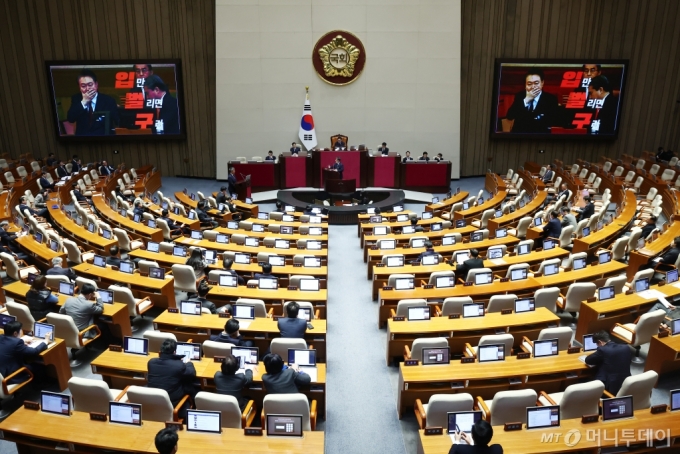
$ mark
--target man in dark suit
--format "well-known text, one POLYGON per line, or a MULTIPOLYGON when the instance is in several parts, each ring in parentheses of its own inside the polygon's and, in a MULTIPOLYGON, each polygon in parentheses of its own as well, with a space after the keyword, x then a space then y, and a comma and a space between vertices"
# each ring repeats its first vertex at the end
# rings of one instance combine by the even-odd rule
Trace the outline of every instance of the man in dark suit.
POLYGON ((52 260, 53 267, 47 270, 46 275, 60 275, 68 277, 72 282, 78 277, 73 270, 69 268, 62 268, 63 260, 61 257, 54 257, 52 260))
MULTIPOLYGON (((44 342, 42 342, 34 348, 27 346, 21 338, 23 334, 21 321, 14 321, 6 324, 4 328, 4 335, 0 337, 0 372, 5 378, 15 372, 22 367, 26 367, 34 373, 40 367, 40 363, 25 363, 24 360, 31 357, 36 357, 43 351, 47 349, 47 344, 51 341, 53 333, 48 333, 44 342)), ((16 384, 26 380, 28 374, 22 373, 8 380, 8 384, 16 384)))
POLYGON ((592 203, 591 198, 590 196, 585 196, 584 200, 586 204, 582 210, 581 211, 577 219, 580 223, 581 220, 588 219, 594 214, 595 208, 594 204, 592 203))
MULTIPOLYGON (((672 267, 677 260, 680 253, 680 236, 674 238, 673 247, 664 254, 662 256, 651 259, 649 262, 641 266, 640 266, 639 270, 642 270, 651 268, 655 268, 659 271, 666 271, 673 268, 672 267), (669 267, 663 266, 659 267, 657 265, 672 265, 669 267)), ((641 238, 645 238, 642 235, 641 238)))
POLYGON ((166 222, 170 231, 171 235, 190 234, 191 229, 183 224, 176 224, 170 217, 169 219, 169 214, 167 209, 162 209, 160 219, 166 222))
POLYGON ((199 285, 197 289, 197 296, 191 298, 187 301, 197 302, 201 302, 201 307, 209 310, 211 314, 217 314, 217 308, 215 304, 206 298, 209 291, 212 287, 208 285, 206 281, 202 281, 199 285))
POLYGON ((435 159, 434 157, 435 162, 439 162, 444 161, 443 155, 442 153, 438 153, 436 157, 435 155, 435 159))
POLYGON ((21 196, 19 203, 19 208, 21 211, 21 213, 25 213, 26 209, 31 215, 46 218, 48 215, 48 209, 46 208, 36 211, 31 208, 27 204, 28 201, 26 196, 21 196))
POLYGON ((207 214, 206 209, 206 202, 203 200, 199 201, 195 210, 197 216, 199 220, 202 225, 209 225, 215 228, 219 226, 219 223, 212 218, 212 217, 207 214))
POLYGON ((338 137, 333 145, 334 150, 335 149, 339 149, 341 150, 346 148, 346 144, 342 139, 341 137, 338 137))
POLYGON ((232 355, 227 355, 221 365, 221 371, 216 372, 214 376, 215 386, 218 394, 230 395, 236 398, 239 404, 240 409, 243 410, 248 403, 248 399, 242 396, 242 391, 252 383, 253 377, 253 371, 250 369, 245 369, 244 373, 237 373, 240 367, 240 361, 232 355))
POLYGON ((43 190, 51 190, 54 188, 54 184, 50 183, 48 179, 47 178, 47 173, 43 172, 41 177, 39 179, 40 186, 41 186, 43 190))
POLYGON ((116 245, 112 245, 109 249, 109 255, 106 259, 106 261, 107 265, 116 266, 120 266, 121 259, 120 258, 119 252, 119 247, 116 245))
POLYGON ((114 98, 102 93, 98 93, 98 83, 95 73, 85 68, 78 76, 78 83, 80 92, 71 97, 71 105, 67 114, 67 120, 72 123, 76 123, 76 130, 75 135, 81 136, 86 135, 106 135, 113 134, 113 129, 119 122, 119 116, 118 107, 114 98), (108 129, 105 127, 108 119, 108 129))
POLYGON ((547 238, 554 238, 558 239, 561 235, 562 227, 560 220, 558 218, 559 213, 556 211, 552 211, 550 214, 551 219, 543 228, 540 240, 541 244, 536 246, 538 247, 542 246, 542 242, 547 238))
POLYGON ((0 243, 6 247, 10 250, 9 254, 22 254, 22 251, 16 242, 17 237, 16 234, 8 232, 9 227, 9 223, 6 219, 0 222, 0 243))
POLYGON ((238 283, 238 285, 245 285, 245 280, 240 276, 233 270, 231 268, 233 265, 233 260, 232 260, 228 258, 224 258, 223 261, 223 266, 224 270, 223 271, 229 272, 232 276, 237 277, 238 283))
POLYGON ((236 186, 237 182, 237 177, 236 179, 235 172, 236 172, 234 167, 230 167, 229 171, 228 180, 227 180, 229 192, 231 194, 237 194, 236 186))
POLYGON ((141 200, 137 200, 134 205, 133 210, 133 215, 139 215, 141 220, 143 221, 143 214, 144 214, 146 210, 141 200))
MULTIPOLYGON (((225 324, 224 331, 216 335, 212 335, 210 341, 234 344, 236 346, 253 347, 253 342, 249 340, 245 340, 239 331, 240 325, 238 320, 231 318, 225 324)), ((230 308, 229 312, 231 312, 230 308)))
POLYGON ((421 263, 423 258, 424 257, 434 255, 439 255, 435 251, 433 247, 433 243, 430 241, 425 241, 424 245, 426 249, 425 251, 420 253, 418 257, 416 258, 415 262, 421 263))
POLYGON ((69 174, 68 170, 65 165, 64 161, 60 161, 59 166, 56 170, 57 172, 58 177, 61 178, 69 176, 69 174))
POLYGON ((336 157, 335 162, 332 167, 332 169, 336 170, 338 172, 340 180, 341 179, 343 179, 344 166, 341 162, 341 159, 338 157, 336 157))
POLYGON ((145 96, 147 105, 144 107, 150 107, 154 109, 154 130, 156 134, 180 134, 179 112, 177 100, 171 96, 166 85, 160 77, 155 74, 145 79, 144 86, 145 96))
POLYGON ((78 155, 73 155, 71 163, 72 167, 71 170, 71 174, 73 174, 77 173, 80 169, 80 160, 78 157, 78 155))
POLYGON ((275 162, 276 161, 276 157, 274 155, 272 150, 269 150, 268 155, 265 157, 265 161, 271 161, 275 162))
POLYGON ((657 216, 651 216, 647 219, 647 223, 643 228, 642 226, 642 230, 640 238, 646 239, 656 227, 657 220, 657 216))
POLYGON ((402 159, 402 163, 406 163, 408 161, 413 161, 413 159, 410 155, 410 151, 406 151, 405 154, 404 158, 402 159))
POLYGON ((111 174, 115 171, 115 167, 108 165, 107 161, 102 161, 102 165, 99 167, 99 171, 100 175, 105 176, 107 176, 111 174))
POLYGON ((421 161, 429 162, 430 158, 428 156, 428 152, 424 151, 422 155, 418 160, 421 161))
POLYGON ((590 130, 591 134, 613 134, 617 123, 618 107, 618 99, 611 94, 612 88, 610 83, 605 76, 600 75, 591 79, 588 87, 589 99, 595 100, 599 107, 596 107, 590 126, 590 130))
MULTIPOLYGON (((472 269, 484 268, 483 259, 479 258, 479 251, 475 248, 470 249, 470 254, 471 258, 463 262, 463 264, 456 266, 456 273, 457 277, 464 280, 467 279, 467 273, 472 269)), ((456 262, 451 262, 449 263, 453 264, 456 262)))
POLYGON ((258 279, 262 277, 270 277, 275 278, 277 277, 271 274, 272 268, 271 264, 267 263, 264 263, 261 265, 262 271, 261 273, 255 273, 253 279, 258 279))
POLYGON ((311 382, 311 377, 307 374, 299 370, 298 366, 285 367, 282 358, 277 354, 270 353, 265 356, 263 361, 267 372, 261 377, 268 394, 287 393, 299 393, 299 387, 308 386, 311 382))
POLYGON ((48 167, 52 167, 58 164, 59 160, 55 157, 54 153, 50 153, 49 152, 48 157, 46 160, 46 164, 48 167))
POLYGON ((298 318, 299 310, 299 303, 292 301, 286 307, 287 318, 280 318, 277 323, 282 338, 303 338, 307 328, 307 324, 306 320, 298 318))
POLYGON ((386 142, 383 142, 381 147, 378 148, 378 150, 382 155, 387 156, 389 152, 389 148, 387 147, 386 142))
POLYGON ((525 77, 525 90, 520 92, 515 95, 515 99, 507 113, 506 119, 513 120, 512 133, 542 133, 546 134, 550 132, 550 128, 555 123, 558 112, 558 101, 556 96, 543 91, 544 81, 544 74, 542 70, 538 68, 530 68, 525 77))
POLYGON ((236 210, 235 206, 231 202, 231 197, 227 190, 227 186, 222 186, 219 192, 216 197, 216 203, 219 208, 219 204, 225 204, 228 208, 231 213, 235 212, 236 210))
POLYGON ((627 344, 618 344, 611 341, 608 331, 601 330, 593 335, 593 340, 598 346, 597 350, 585 358, 585 363, 590 366, 596 366, 595 380, 601 380, 605 385, 605 389, 612 394, 616 395, 620 389, 623 382, 630 375, 631 349, 627 344))
POLYGON ((295 143, 297 142, 293 142, 291 147, 289 151, 290 151, 293 156, 297 156, 300 152, 300 147, 295 143))
POLYGON ((450 449, 449 454, 503 454, 503 448, 498 444, 489 445, 493 435, 493 428, 486 420, 482 419, 472 425, 471 436, 464 432, 458 432, 454 435, 455 441, 450 449))
POLYGON ((196 371, 194 365, 184 357, 176 354, 177 341, 171 339, 166 339, 161 346, 159 356, 148 361, 147 366, 148 371, 147 378, 147 387, 161 389, 167 391, 173 407, 177 406, 181 399, 188 394, 193 400, 199 389, 196 383, 196 371))
POLYGON ((563 196, 565 197, 565 202, 568 202, 569 200, 570 191, 565 183, 561 183, 560 189, 557 195, 557 199, 558 199, 563 196))
POLYGON ((548 183, 553 179, 555 167, 554 164, 550 164, 549 168, 546 171, 543 176, 542 181, 547 184, 548 183))

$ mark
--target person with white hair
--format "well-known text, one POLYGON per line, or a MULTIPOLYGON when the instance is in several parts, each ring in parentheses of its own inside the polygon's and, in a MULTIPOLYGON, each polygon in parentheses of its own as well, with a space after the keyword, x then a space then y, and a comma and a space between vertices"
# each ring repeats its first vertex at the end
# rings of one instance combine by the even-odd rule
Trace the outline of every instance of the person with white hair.
POLYGON ((54 257, 52 260, 52 265, 53 267, 46 271, 46 275, 62 275, 68 277, 70 281, 74 282, 77 276, 73 270, 67 267, 62 267, 63 261, 62 257, 54 257))

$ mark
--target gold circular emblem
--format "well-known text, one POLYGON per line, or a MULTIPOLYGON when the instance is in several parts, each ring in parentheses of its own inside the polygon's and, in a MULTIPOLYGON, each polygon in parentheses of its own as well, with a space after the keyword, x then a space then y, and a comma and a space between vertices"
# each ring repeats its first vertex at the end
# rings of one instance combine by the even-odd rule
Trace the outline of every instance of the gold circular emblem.
POLYGON ((313 65, 318 75, 325 81, 330 84, 337 85, 345 85, 354 81, 361 73, 365 64, 366 56, 365 50, 360 40, 354 35, 345 31, 333 31, 325 34, 317 41, 312 54, 313 65))

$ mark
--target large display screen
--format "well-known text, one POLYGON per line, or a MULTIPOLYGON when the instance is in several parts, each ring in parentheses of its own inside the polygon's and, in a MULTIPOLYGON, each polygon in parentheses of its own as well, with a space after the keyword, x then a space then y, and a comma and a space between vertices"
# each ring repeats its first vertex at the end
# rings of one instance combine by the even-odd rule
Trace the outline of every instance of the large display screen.
POLYGON ((46 62, 48 77, 52 98, 52 108, 55 113, 57 136, 62 139, 110 138, 182 138, 186 136, 183 117, 180 61, 174 60, 128 60, 122 61, 102 61, 84 62, 58 61, 46 62))
POLYGON ((491 121, 491 136, 501 138, 550 138, 613 139, 617 136, 621 121, 621 109, 628 62, 621 60, 516 60, 496 59, 493 102, 491 121))

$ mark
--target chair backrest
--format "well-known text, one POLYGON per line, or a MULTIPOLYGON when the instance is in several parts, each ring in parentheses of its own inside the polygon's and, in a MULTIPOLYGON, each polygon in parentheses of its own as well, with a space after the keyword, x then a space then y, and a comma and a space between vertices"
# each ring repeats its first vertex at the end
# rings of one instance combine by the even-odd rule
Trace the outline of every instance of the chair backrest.
POLYGON ((656 384, 658 379, 658 372, 650 370, 643 373, 630 376, 625 379, 617 395, 617 397, 632 395, 634 410, 640 410, 650 408, 651 404, 651 397, 652 391, 656 384))
POLYGON ((535 308, 544 307, 554 313, 556 312, 556 303, 558 298, 560 294, 560 289, 557 287, 551 287, 547 288, 543 288, 538 290, 534 293, 535 303, 535 308))
POLYGON ((655 187, 651 187, 646 196, 646 200, 648 201, 652 201, 656 196, 658 192, 658 191, 655 187))
POLYGON ((12 173, 8 171, 6 172, 5 173, 5 178, 8 184, 15 183, 16 181, 12 173))
POLYGON ((270 349, 271 353, 277 354, 283 358, 288 358, 288 349, 307 349, 307 344, 304 339, 292 338, 274 338, 270 345, 270 349))
POLYGON ((657 164, 653 164, 650 169, 649 172, 650 174, 655 175, 657 174, 660 168, 661 167, 657 164))
POLYGON ((467 281, 474 282, 476 274, 478 274, 493 271, 489 268, 479 268, 475 269, 470 269, 468 272, 465 280, 467 281))
POLYGON ((149 352, 159 352, 162 344, 166 339, 171 339, 177 341, 176 336, 172 333, 167 333, 158 331, 148 330, 143 333, 143 338, 148 339, 149 341, 149 352))
POLYGON ((584 415, 597 414, 600 400, 605 387, 604 383, 599 380, 595 380, 585 383, 579 383, 568 386, 565 390, 560 403, 560 419, 571 419, 580 418, 584 415))
POLYGON ((581 302, 586 300, 594 296, 596 289, 596 285, 593 283, 574 283, 570 285, 566 295, 565 311, 570 312, 578 312, 580 308, 581 302))
POLYGON ((469 393, 460 393, 458 394, 433 394, 430 398, 426 408, 426 416, 427 426, 434 427, 448 427, 447 412, 470 411, 473 409, 474 399, 469 393))
POLYGON ((47 313, 47 322, 54 325, 55 332, 53 334, 55 338, 59 338, 65 340, 66 347, 71 348, 80 349, 82 346, 78 337, 79 333, 78 329, 72 317, 68 315, 55 313, 47 313))
POLYGON ((516 231, 516 236, 520 238, 524 238, 526 236, 529 226, 531 225, 532 219, 531 217, 525 217, 521 218, 517 226, 516 231))
POLYGON ((508 294, 504 295, 492 295, 487 306, 487 313, 500 312, 506 309, 514 310, 514 303, 517 298, 517 295, 512 294, 508 294))
POLYGON ((631 229, 631 233, 628 238, 627 247, 629 252, 637 249, 638 244, 637 244, 640 238, 642 233, 642 229, 637 227, 635 227, 631 229))
POLYGON ((16 281, 20 280, 19 272, 19 268, 13 256, 3 252, 0 252, 0 259, 2 260, 7 276, 16 281))
POLYGON ((414 298, 412 299, 403 299, 398 301, 396 312, 396 316, 408 316, 408 308, 412 307, 423 306, 427 305, 427 300, 419 298, 414 298))
POLYGON ((430 337, 426 338, 419 338, 414 340, 411 347, 411 359, 416 359, 422 362, 422 352, 423 348, 444 348, 448 347, 448 342, 446 338, 442 337, 430 337))
POLYGON ((563 327, 546 328, 542 329, 538 336, 538 340, 542 340, 558 338, 558 347, 559 351, 567 350, 570 347, 573 334, 573 331, 570 327, 567 326, 563 327))
POLYGON ((438 277, 453 276, 455 277, 455 273, 452 271, 438 271, 430 274, 429 281, 428 279, 428 284, 433 285, 435 284, 438 277))
POLYGON ((106 382, 102 380, 77 377, 71 377, 68 382, 68 388, 72 396, 73 402, 74 410, 81 412, 93 412, 109 414, 109 402, 114 400, 118 396, 114 396, 106 382))
POLYGON ((6 302, 6 307, 9 314, 16 317, 17 321, 21 322, 23 330, 28 333, 33 331, 35 320, 30 311, 27 305, 10 301, 6 302))
POLYGON ((625 171, 624 167, 620 166, 617 166, 615 169, 614 173, 614 177, 620 177, 623 173, 624 169, 625 171))
POLYGON ((480 221, 480 228, 484 229, 486 228, 488 224, 488 220, 492 218, 496 210, 492 209, 486 209, 482 214, 480 221))
POLYGON ((82 263, 81 253, 76 244, 72 241, 68 239, 63 239, 62 241, 67 253, 67 257, 68 261, 73 263, 78 264, 82 263))
POLYGON ((579 221, 576 228, 575 233, 576 236, 581 236, 582 234, 583 228, 586 227, 589 221, 589 219, 583 219, 579 221))
POLYGON ((629 239, 626 237, 623 237, 616 239, 612 246, 612 260, 622 260, 625 255, 626 249, 629 239))
POLYGON ((426 236, 419 235, 417 236, 413 236, 409 238, 409 246, 412 247, 414 241, 417 240, 423 240, 427 241, 430 239, 426 236))
POLYGON ((653 335, 659 334, 659 326, 666 316, 666 313, 662 308, 655 311, 646 313, 642 315, 635 326, 635 339, 632 345, 634 347, 646 344, 650 342, 653 335))
POLYGON ((47 275, 46 278, 46 284, 49 288, 54 290, 58 290, 60 283, 63 282, 70 283, 70 279, 67 276, 63 275, 47 275))
POLYGON ((136 301, 133 295, 131 290, 127 287, 115 285, 110 285, 108 289, 114 292, 114 301, 119 303, 126 304, 128 308, 128 312, 130 317, 135 317, 137 314, 136 301))
POLYGON ((305 279, 315 279, 315 277, 314 276, 306 275, 291 275, 289 279, 289 285, 291 286, 300 287, 300 280, 305 279))
POLYGON ((121 249, 129 251, 131 248, 130 241, 126 231, 122 229, 118 228, 113 228, 113 233, 117 236, 118 244, 121 249))
MULTIPOLYGON (((404 255, 402 254, 386 254, 382 256, 381 263, 386 264, 388 263, 389 258, 400 257, 403 259, 404 259, 404 255)), ((303 260, 299 263, 303 263, 304 259, 303 260)), ((294 259, 295 261, 295 256, 294 259)))
POLYGON ((534 242, 534 240, 532 239, 526 239, 528 240, 523 240, 518 243, 515 249, 515 251, 518 251, 520 247, 520 246, 527 245, 529 246, 529 251, 533 250, 534 242))
POLYGON ((514 338, 512 334, 506 333, 502 334, 486 335, 482 336, 477 344, 477 347, 488 345, 497 344, 504 344, 506 356, 510 356, 514 342, 514 338))
POLYGON ((540 264, 538 269, 537 272, 539 273, 543 273, 546 266, 551 265, 560 265, 562 261, 560 258, 554 258, 556 259, 551 259, 545 260, 540 264))
POLYGON ((570 172, 572 175, 576 175, 578 172, 580 166, 577 164, 573 164, 571 167, 570 172))
POLYGON ((517 390, 501 391, 496 393, 490 406, 491 418, 490 424, 493 426, 503 425, 507 422, 517 422, 526 423, 526 407, 534 407, 537 399, 537 393, 532 389, 517 390))
POLYGON ((529 271, 530 266, 528 264, 524 263, 520 263, 518 264, 514 264, 508 267, 508 269, 505 276, 506 278, 510 278, 512 274, 512 272, 516 270, 527 269, 527 274, 529 271))
MULTIPOLYGON (((314 306, 311 302, 307 301, 295 301, 298 305, 301 308, 305 308, 309 309, 311 314, 313 318, 315 310, 314 306)), ((287 315, 286 308, 289 304, 293 302, 294 301, 285 301, 282 306, 282 315, 285 316, 287 315)))
POLYGON ((154 267, 158 268, 159 264, 155 261, 147 260, 140 260, 137 265, 138 265, 138 268, 141 273, 149 273, 149 268, 154 267))
POLYGON ((622 292, 625 284, 626 284, 626 275, 622 273, 622 275, 611 277, 606 280, 605 286, 614 286, 615 295, 622 292))
POLYGON ((97 282, 91 279, 85 278, 79 275, 76 279, 76 284, 80 289, 85 284, 89 284, 95 287, 95 289, 98 289, 98 285, 97 282))
POLYGON ((221 427, 226 428, 242 429, 241 413, 238 400, 233 396, 213 393, 202 391, 195 396, 196 410, 215 411, 221 412, 221 427))
POLYGON ((468 296, 466 297, 450 297, 445 299, 442 306, 442 316, 448 316, 455 313, 459 314, 463 314, 463 304, 471 304, 475 301, 470 297, 468 296))
POLYGON ((196 293, 196 277, 193 268, 187 265, 176 264, 172 266, 172 273, 174 277, 174 286, 175 290, 178 290, 191 293, 196 293))
POLYGON ((144 387, 132 385, 128 388, 127 395, 129 402, 141 404, 143 408, 143 420, 163 422, 173 420, 173 407, 168 394, 166 390, 161 389, 144 387))
POLYGON ((663 181, 668 181, 672 180, 675 175, 676 172, 675 171, 670 169, 667 169, 662 173, 661 178, 663 181))
POLYGON ((226 356, 231 354, 231 348, 236 345, 229 343, 219 342, 207 340, 202 343, 203 356, 207 358, 212 358, 216 356, 226 356))
POLYGON ((647 270, 643 270, 637 271, 631 281, 629 281, 632 285, 639 279, 647 278, 651 280, 654 274, 654 270, 652 269, 645 269, 647 270))
MULTIPOLYGON (((264 397, 263 404, 263 411, 265 415, 272 414, 291 414, 302 415, 303 423, 302 431, 311 431, 309 402, 306 395, 299 393, 294 394, 269 394, 264 397)), ((265 427, 265 421, 261 426, 265 427)))
POLYGON ((398 273, 394 274, 391 274, 388 278, 388 286, 390 286, 394 288, 396 283, 396 279, 403 278, 414 278, 414 274, 403 274, 398 273))
POLYGON ((235 303, 235 305, 251 305, 255 306, 255 317, 267 317, 267 310, 264 301, 259 299, 245 298, 238 298, 235 303))

